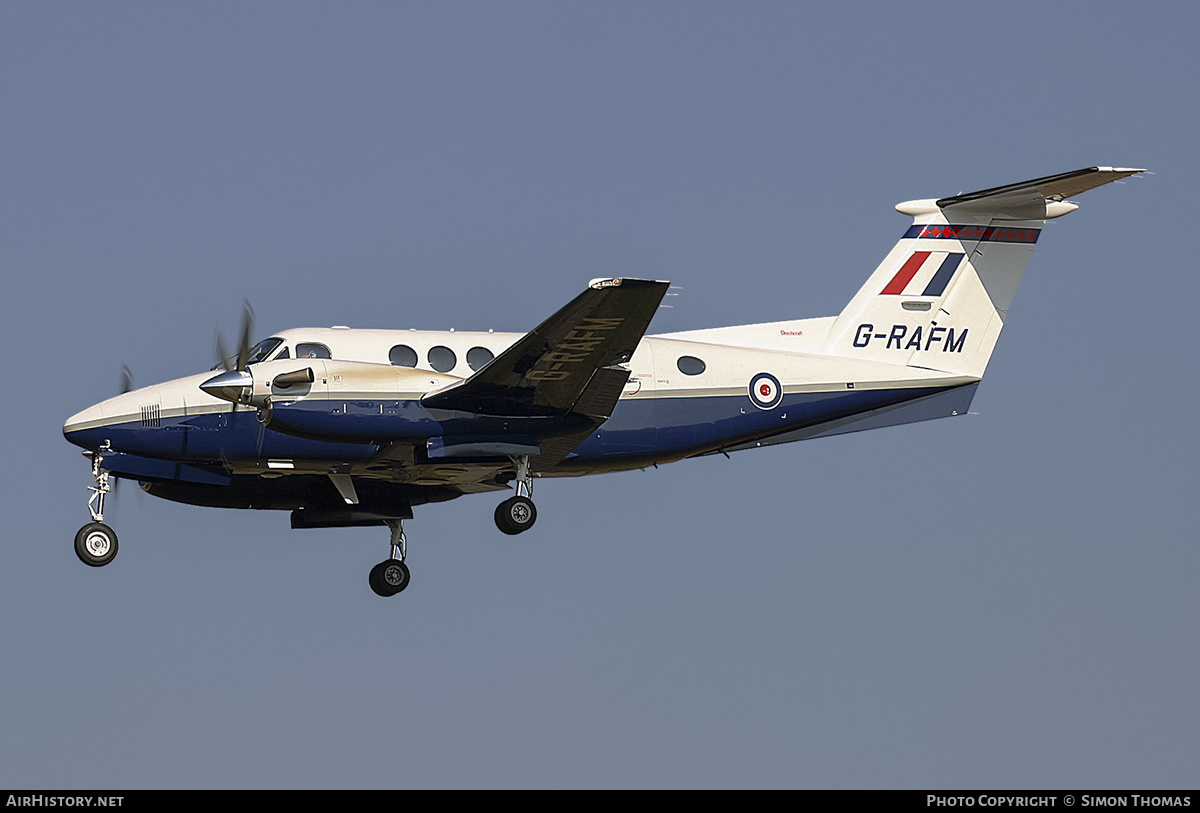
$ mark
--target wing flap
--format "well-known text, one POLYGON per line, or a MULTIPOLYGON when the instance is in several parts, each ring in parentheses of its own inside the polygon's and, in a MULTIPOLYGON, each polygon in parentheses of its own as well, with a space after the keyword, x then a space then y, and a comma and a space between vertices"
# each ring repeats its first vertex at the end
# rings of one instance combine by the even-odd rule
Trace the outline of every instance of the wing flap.
POLYGON ((599 421, 603 421, 610 417, 630 375, 630 370, 619 367, 604 367, 596 370, 574 405, 571 411, 581 414, 599 421))

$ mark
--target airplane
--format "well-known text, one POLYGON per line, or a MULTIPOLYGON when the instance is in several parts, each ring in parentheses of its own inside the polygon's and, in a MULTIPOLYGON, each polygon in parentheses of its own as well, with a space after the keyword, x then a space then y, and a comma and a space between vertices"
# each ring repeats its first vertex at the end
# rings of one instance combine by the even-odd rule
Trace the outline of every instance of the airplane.
POLYGON ((416 506, 483 492, 513 492, 494 510, 495 525, 506 535, 525 533, 535 524, 534 480, 640 469, 673 461, 964 414, 979 386, 1044 223, 1079 208, 1066 198, 1143 171, 1137 168, 1092 167, 944 198, 906 201, 895 207, 913 222, 840 315, 645 336, 669 282, 619 277, 592 280, 579 295, 527 334, 302 328, 282 331, 251 346, 249 311, 236 357, 217 349, 223 363, 206 372, 122 393, 69 417, 62 431, 91 460, 90 521, 75 535, 75 553, 88 566, 111 564, 118 551, 118 535, 102 520, 111 477, 138 480, 149 495, 198 506, 291 511, 291 528, 387 526, 392 554, 370 570, 368 584, 381 597, 401 593, 410 582, 404 526, 416 506))

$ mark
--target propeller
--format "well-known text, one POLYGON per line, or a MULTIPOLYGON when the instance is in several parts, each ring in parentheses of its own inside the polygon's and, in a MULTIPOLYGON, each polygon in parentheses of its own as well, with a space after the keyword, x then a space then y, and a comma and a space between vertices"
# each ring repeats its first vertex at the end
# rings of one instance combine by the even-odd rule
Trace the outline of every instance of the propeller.
POLYGON ((217 358, 217 363, 212 369, 222 368, 227 371, 233 370, 242 371, 246 369, 252 347, 251 342, 253 333, 255 316, 254 311, 248 300, 244 300, 241 326, 237 354, 230 354, 219 327, 214 334, 214 352, 217 358))
MULTIPOLYGON (((120 385, 120 394, 123 395, 133 390, 133 374, 131 369, 127 364, 122 364, 121 368, 120 385)), ((112 481, 110 502, 112 506, 112 510, 115 511, 117 498, 123 478, 115 476, 113 476, 112 481)))
MULTIPOLYGON (((230 354, 219 326, 214 335, 214 351, 217 357, 217 363, 212 369, 225 371, 201 384, 200 389, 211 395, 230 401, 231 405, 227 419, 232 427, 239 419, 238 404, 248 404, 254 385, 252 374, 248 371, 251 355, 255 316, 254 311, 248 300, 244 300, 237 352, 235 356, 230 354)), ((258 437, 258 446, 260 453, 264 436, 260 427, 258 437)), ((229 463, 222 449, 221 454, 223 463, 228 467, 229 463)))

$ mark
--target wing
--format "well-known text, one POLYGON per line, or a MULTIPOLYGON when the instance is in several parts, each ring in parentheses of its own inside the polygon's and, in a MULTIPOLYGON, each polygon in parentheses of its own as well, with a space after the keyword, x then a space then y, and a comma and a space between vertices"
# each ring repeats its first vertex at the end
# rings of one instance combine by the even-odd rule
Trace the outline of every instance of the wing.
POLYGON ((593 281, 588 289, 469 378, 421 398, 425 407, 494 416, 529 418, 559 417, 574 413, 603 420, 609 416, 630 372, 618 366, 631 358, 670 283, 629 278, 593 281))
POLYGON ((621 366, 632 357, 670 283, 626 278, 595 280, 580 295, 468 379, 421 398, 425 408, 505 419, 508 430, 495 438, 458 439, 459 447, 453 452, 444 447, 453 439, 440 438, 441 448, 430 447, 431 456, 485 451, 490 442, 493 452, 507 450, 507 454, 528 454, 534 471, 550 470, 611 415, 631 371, 621 366), (522 439, 510 434, 514 431, 527 436, 522 439))

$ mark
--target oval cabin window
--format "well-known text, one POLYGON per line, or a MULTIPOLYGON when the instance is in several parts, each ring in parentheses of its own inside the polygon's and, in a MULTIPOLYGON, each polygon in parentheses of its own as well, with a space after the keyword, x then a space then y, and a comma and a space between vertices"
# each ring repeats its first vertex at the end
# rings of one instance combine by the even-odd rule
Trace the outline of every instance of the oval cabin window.
POLYGON ((390 350, 389 355, 389 360, 392 365, 413 368, 417 366, 418 357, 416 351, 412 348, 406 345, 397 345, 390 350))
POLYGON ((447 373, 455 367, 457 363, 457 357, 453 350, 445 346, 435 346, 428 351, 428 360, 432 368, 438 372, 447 373))
POLYGON ((706 365, 704 361, 696 357, 690 356, 682 356, 677 361, 677 366, 680 371, 686 375, 692 376, 702 374, 706 369, 706 365))
POLYGON ((466 357, 467 362, 471 370, 475 371, 479 370, 494 358, 494 354, 486 348, 478 346, 472 348, 467 352, 466 357))

